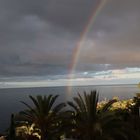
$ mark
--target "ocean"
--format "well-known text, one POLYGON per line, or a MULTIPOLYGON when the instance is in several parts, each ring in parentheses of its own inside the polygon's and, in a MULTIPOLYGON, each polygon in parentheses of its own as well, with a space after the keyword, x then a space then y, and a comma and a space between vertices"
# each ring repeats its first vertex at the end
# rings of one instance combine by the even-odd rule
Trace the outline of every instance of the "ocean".
POLYGON ((11 113, 17 113, 22 110, 26 109, 25 105, 24 105, 19 101, 23 101, 27 103, 31 103, 31 102, 28 96, 31 95, 35 96, 38 95, 47 95, 51 94, 56 95, 56 94, 60 95, 58 99, 58 102, 64 102, 67 100, 71 100, 74 95, 75 97, 78 92, 81 94, 85 91, 88 93, 92 90, 97 90, 97 91, 99 94, 99 100, 108 99, 110 99, 114 97, 115 96, 119 97, 121 99, 128 99, 133 97, 136 93, 140 92, 140 89, 135 85, 110 85, 108 86, 76 86, 71 88, 71 93, 68 93, 67 87, 44 87, 26 88, 14 88, 8 89, 10 88, 4 89, 0 89, 0 133, 2 133, 7 129, 9 125, 10 117, 11 113))

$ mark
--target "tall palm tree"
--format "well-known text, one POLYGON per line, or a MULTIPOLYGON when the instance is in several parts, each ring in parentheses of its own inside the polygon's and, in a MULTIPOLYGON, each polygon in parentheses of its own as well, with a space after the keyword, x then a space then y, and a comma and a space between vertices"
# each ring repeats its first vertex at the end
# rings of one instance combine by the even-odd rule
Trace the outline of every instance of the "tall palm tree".
POLYGON ((33 103, 34 107, 24 102, 22 102, 27 108, 27 110, 21 112, 21 113, 27 120, 28 121, 32 123, 35 123, 36 127, 38 127, 40 130, 41 140, 47 140, 52 139, 53 135, 57 134, 60 126, 61 122, 59 115, 59 114, 64 107, 65 107, 65 103, 61 103, 56 105, 56 100, 58 97, 58 95, 54 96, 52 95, 48 95, 50 96, 40 96, 32 97, 34 96, 29 96, 33 103))
POLYGON ((103 108, 99 110, 97 107, 98 101, 98 95, 95 90, 90 92, 92 93, 88 94, 85 91, 83 98, 78 92, 78 97, 74 97, 73 100, 68 102, 69 106, 73 109, 71 115, 72 113, 73 119, 72 118, 73 124, 73 126, 72 131, 74 135, 80 138, 80 140, 124 140, 128 140, 128 134, 127 136, 128 131, 122 126, 126 126, 124 125, 120 118, 115 117, 115 112, 109 111, 108 112, 109 107, 117 100, 112 100, 105 104, 103 108))

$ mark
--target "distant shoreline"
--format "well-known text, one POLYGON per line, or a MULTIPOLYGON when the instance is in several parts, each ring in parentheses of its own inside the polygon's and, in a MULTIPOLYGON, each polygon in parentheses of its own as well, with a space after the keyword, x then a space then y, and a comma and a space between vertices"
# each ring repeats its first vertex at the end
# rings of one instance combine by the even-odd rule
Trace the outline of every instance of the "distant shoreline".
POLYGON ((0 91, 2 89, 24 89, 29 88, 27 89, 32 88, 52 88, 65 87, 81 87, 94 86, 98 87, 103 86, 107 86, 105 87, 111 86, 109 87, 114 86, 136 86, 139 84, 104 84, 100 85, 79 85, 67 86, 69 85, 63 86, 47 86, 49 87, 45 86, 37 86, 23 87, 0 87, 0 91))

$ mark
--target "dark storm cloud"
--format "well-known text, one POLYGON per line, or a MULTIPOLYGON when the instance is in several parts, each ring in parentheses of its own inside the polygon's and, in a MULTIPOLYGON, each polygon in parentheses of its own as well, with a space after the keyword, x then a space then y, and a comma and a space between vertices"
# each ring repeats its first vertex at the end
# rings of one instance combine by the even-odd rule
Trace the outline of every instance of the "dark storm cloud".
MULTIPOLYGON (((44 0, 40 1, 36 0, 1 0, 0 3, 0 70, 0 76, 18 76, 41 75, 49 75, 68 74, 68 68, 71 62, 72 53, 78 39, 92 13, 91 12, 97 5, 97 0, 44 0)), ((77 67, 77 71, 96 71, 104 69, 109 69, 130 67, 134 67, 138 66, 140 58, 139 51, 140 53, 140 31, 139 27, 140 23, 140 7, 139 9, 140 1, 138 0, 118 0, 114 0, 112 1, 108 0, 108 2, 98 15, 94 24, 90 30, 88 36, 85 40, 85 44, 81 51, 79 63, 77 67), (103 64, 112 64, 108 68, 103 64)))

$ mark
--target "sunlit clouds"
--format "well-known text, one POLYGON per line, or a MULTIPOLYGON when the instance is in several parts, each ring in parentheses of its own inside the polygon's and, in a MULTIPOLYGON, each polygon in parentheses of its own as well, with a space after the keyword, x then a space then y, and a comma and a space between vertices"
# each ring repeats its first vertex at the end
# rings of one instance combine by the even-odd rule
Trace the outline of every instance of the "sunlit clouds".
POLYGON ((0 82, 0 88, 5 88, 24 87, 43 87, 58 86, 72 86, 79 85, 77 86, 84 85, 101 85, 120 84, 136 84, 139 82, 140 76, 140 68, 128 68, 124 69, 110 70, 105 71, 93 72, 89 71, 89 72, 78 73, 72 77, 74 77, 73 79, 69 79, 68 80, 67 75, 57 75, 49 77, 48 76, 32 77, 25 77, 17 78, 19 77, 11 78, 4 78, 0 80, 4 82, 0 82))

